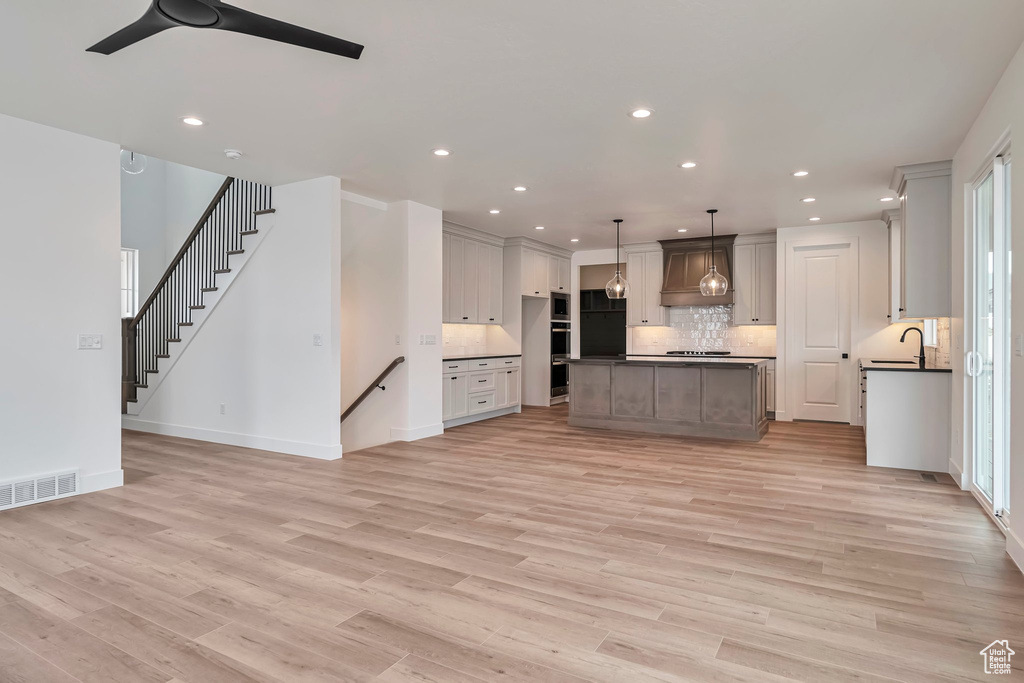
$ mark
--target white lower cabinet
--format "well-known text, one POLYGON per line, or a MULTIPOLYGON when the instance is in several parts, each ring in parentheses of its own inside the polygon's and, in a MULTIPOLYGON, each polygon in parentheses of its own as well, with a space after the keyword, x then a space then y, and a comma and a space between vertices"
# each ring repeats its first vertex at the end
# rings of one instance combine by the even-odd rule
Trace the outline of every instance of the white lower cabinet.
POLYGON ((442 366, 443 380, 442 412, 444 423, 458 420, 459 424, 487 418, 489 413, 520 406, 520 356, 494 358, 444 361, 442 366))
POLYGON ((766 408, 767 412, 773 414, 769 417, 773 417, 776 409, 775 405, 776 399, 776 362, 774 359, 769 361, 766 371, 767 394, 766 395, 766 408))

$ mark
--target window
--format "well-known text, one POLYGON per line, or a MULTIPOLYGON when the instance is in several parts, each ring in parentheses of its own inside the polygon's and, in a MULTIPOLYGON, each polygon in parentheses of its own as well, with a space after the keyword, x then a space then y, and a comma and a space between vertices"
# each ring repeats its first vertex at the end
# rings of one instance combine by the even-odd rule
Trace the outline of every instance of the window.
POLYGON ((923 322, 923 342, 925 346, 936 347, 938 343, 938 338, 937 329, 938 327, 936 319, 925 319, 923 322))
POLYGON ((137 314, 138 304, 138 250, 121 248, 121 286, 120 290, 121 296, 121 318, 132 318, 137 314))

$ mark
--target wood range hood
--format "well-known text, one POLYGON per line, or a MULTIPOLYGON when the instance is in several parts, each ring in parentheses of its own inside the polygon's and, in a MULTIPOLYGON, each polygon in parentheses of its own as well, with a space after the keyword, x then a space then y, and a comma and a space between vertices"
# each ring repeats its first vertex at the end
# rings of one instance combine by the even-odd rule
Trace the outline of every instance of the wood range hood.
POLYGON ((733 279, 731 269, 734 242, 737 235, 715 236, 714 262, 718 270, 729 282, 729 288, 725 295, 717 296, 703 296, 700 291, 700 281, 707 273, 712 262, 711 237, 659 241, 663 249, 664 269, 661 297, 661 306, 694 306, 729 305, 734 303, 733 279))

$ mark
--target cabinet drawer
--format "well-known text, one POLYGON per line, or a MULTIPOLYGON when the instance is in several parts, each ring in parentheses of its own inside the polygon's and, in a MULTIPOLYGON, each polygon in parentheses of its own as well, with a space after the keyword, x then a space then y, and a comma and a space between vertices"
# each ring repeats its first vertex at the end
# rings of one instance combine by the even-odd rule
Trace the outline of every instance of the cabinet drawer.
POLYGON ((495 409, 495 393, 493 390, 485 393, 471 395, 469 399, 469 414, 485 412, 495 409))
POLYGON ((504 369, 519 368, 522 360, 518 357, 507 357, 505 358, 500 358, 496 359, 496 369, 504 369))
POLYGON ((469 374, 468 387, 468 393, 476 393, 486 391, 493 391, 495 388, 495 372, 491 371, 483 372, 469 374))
POLYGON ((452 374, 461 372, 465 372, 469 370, 469 361, 463 361, 443 361, 442 366, 443 374, 452 374))
POLYGON ((467 370, 472 371, 476 371, 488 369, 495 369, 497 366, 497 359, 477 359, 473 360, 467 361, 468 365, 467 370))

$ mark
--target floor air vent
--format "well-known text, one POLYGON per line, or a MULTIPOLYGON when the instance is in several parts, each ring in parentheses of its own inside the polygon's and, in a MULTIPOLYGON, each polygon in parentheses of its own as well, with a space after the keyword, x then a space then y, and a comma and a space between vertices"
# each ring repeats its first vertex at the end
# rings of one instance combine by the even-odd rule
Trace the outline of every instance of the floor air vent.
POLYGON ((59 498, 79 492, 78 472, 65 472, 65 473, 51 474, 35 478, 25 479, 0 483, 0 510, 59 498))

